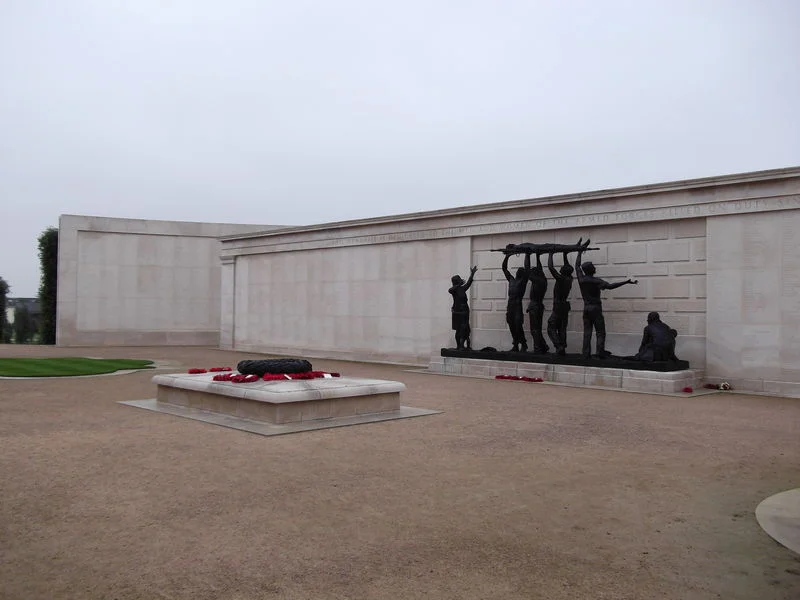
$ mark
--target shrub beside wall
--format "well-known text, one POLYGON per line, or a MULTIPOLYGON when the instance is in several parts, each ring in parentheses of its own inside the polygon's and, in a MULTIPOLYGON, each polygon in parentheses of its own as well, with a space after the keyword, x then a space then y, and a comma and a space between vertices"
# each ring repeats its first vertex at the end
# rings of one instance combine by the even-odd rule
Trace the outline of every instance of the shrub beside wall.
POLYGON ((41 309, 40 332, 40 343, 45 344, 56 344, 56 338, 57 275, 58 255, 58 229, 52 227, 45 230, 38 238, 38 244, 41 269, 41 279, 38 297, 41 309))

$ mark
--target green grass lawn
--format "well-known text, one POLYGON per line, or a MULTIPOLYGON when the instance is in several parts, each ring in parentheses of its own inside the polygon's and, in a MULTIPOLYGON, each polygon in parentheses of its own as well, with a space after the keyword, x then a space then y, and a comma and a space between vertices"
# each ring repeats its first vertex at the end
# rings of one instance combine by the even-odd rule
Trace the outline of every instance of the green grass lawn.
POLYGON ((153 362, 148 360, 128 359, 97 359, 78 357, 65 357, 61 358, 0 358, 0 376, 11 377, 46 377, 91 375, 111 373, 118 370, 154 368, 153 362))

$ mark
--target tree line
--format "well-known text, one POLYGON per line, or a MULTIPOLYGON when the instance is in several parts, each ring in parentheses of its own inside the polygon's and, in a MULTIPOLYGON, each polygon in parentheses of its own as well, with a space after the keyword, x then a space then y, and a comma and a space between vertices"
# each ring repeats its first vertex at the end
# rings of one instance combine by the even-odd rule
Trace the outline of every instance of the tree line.
POLYGON ((1 275, 0 278, 0 342, 5 343, 26 343, 55 344, 56 336, 57 269, 58 257, 58 229, 50 226, 38 237, 38 251, 40 263, 40 284, 38 292, 38 299, 41 312, 37 321, 25 305, 15 306, 13 323, 9 323, 6 308, 11 287, 1 275))

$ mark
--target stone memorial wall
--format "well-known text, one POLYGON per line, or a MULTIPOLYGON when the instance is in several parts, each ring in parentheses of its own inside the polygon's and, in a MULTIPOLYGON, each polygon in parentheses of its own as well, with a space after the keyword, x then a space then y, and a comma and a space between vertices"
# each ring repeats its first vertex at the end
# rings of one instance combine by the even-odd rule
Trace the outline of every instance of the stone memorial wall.
POLYGON ((716 380, 726 380, 736 388, 782 395, 800 396, 800 260, 800 209, 762 214, 721 216, 707 219, 709 254, 707 282, 709 308, 707 330, 708 340, 707 349, 708 373, 716 380))
POLYGON ((57 344, 67 346, 114 345, 214 345, 219 344, 220 292, 219 236, 237 232, 264 230, 264 226, 138 220, 68 215, 62 215, 59 222, 59 252, 57 320, 57 344))
MULTIPOLYGON (((636 354, 649 311, 656 311, 678 332, 676 354, 715 382, 728 381, 737 389, 800 396, 800 316, 798 251, 800 220, 800 168, 783 169, 328 224, 283 228, 62 216, 60 227, 58 343, 64 345, 124 344, 218 344, 223 348, 289 355, 424 364, 443 347, 454 346, 448 290, 452 274, 468 277, 471 264, 478 267, 469 296, 473 348, 509 349, 511 340, 505 320, 507 285, 500 269, 503 254, 491 250, 525 242, 573 244, 591 237, 593 250, 583 256, 597 266, 597 276, 613 282, 633 277, 640 283, 606 291, 602 298, 608 333, 607 349, 618 355, 636 354)), ((579 352, 583 303, 576 283, 572 290, 567 352, 579 352)), ((548 276, 545 321, 552 306, 553 280, 548 276)), ((523 256, 511 257, 511 270, 522 265, 523 256)), ((561 266, 561 255, 555 254, 555 267, 561 266)))
POLYGON ((441 282, 448 282, 454 270, 469 262, 469 239, 463 239, 369 245, 248 255, 223 263, 223 277, 228 285, 235 280, 233 294, 227 287, 223 301, 230 319, 223 317, 222 346, 245 350, 265 350, 311 357, 326 356, 396 362, 421 362, 439 349, 437 342, 450 336, 449 297, 441 282))
MULTIPOLYGON (((597 276, 613 281, 634 277, 640 284, 604 292, 609 349, 620 356, 636 354, 649 311, 657 311, 678 333, 676 354, 706 373, 710 381, 728 381, 741 389, 800 395, 800 372, 793 366, 799 362, 797 287, 795 231, 800 222, 800 167, 767 171, 364 220, 285 229, 223 238, 221 346, 229 348, 341 358, 426 364, 439 348, 454 346, 450 320, 450 277, 457 273, 466 278, 473 263, 479 267, 470 294, 472 345, 508 349, 512 343, 505 320, 507 286, 500 268, 502 253, 490 251, 514 243, 573 243, 590 237, 596 250, 584 255, 597 265, 597 276)), ((569 351, 579 351, 582 328, 582 300, 575 284, 571 298, 569 351)), ((545 319, 552 305, 552 283, 550 278, 545 319)), ((523 256, 511 258, 512 270, 522 264, 523 256)))

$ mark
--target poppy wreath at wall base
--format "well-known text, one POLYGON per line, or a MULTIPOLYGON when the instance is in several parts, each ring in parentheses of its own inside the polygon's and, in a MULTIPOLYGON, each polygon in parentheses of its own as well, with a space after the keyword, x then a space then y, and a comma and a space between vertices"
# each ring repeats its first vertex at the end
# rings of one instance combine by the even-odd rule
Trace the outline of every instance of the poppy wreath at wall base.
POLYGON ((709 389, 713 389, 727 391, 733 389, 731 385, 727 382, 722 382, 718 384, 708 383, 704 385, 704 388, 709 389))
POLYGON ((543 379, 539 377, 515 376, 513 375, 496 375, 494 379, 507 380, 519 381, 532 382, 543 382, 543 379))

